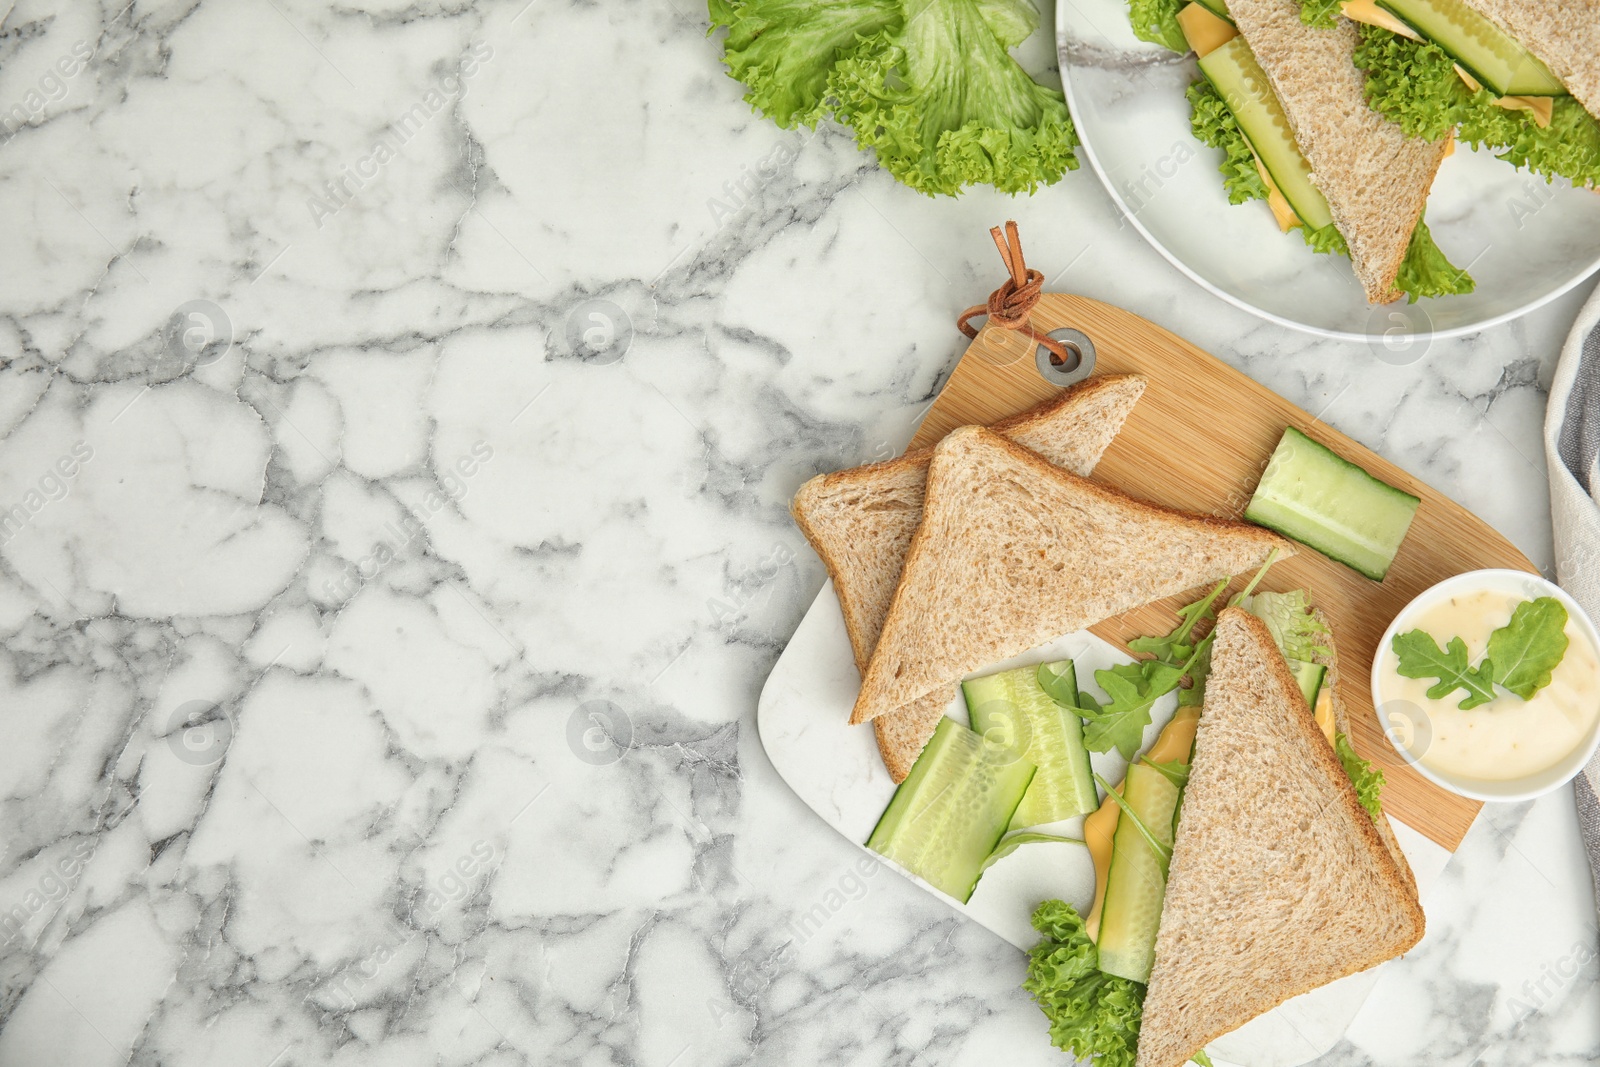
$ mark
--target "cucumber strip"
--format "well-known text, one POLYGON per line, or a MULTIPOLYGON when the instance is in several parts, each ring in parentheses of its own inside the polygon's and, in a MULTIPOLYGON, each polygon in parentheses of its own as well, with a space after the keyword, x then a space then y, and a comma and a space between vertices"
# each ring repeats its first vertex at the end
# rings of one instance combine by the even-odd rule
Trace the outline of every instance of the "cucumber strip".
POLYGON ((1435 43, 1491 91, 1500 96, 1558 96, 1567 94, 1566 88, 1540 60, 1486 17, 1460 0, 1378 0, 1380 6, 1399 18, 1425 38, 1435 43))
POLYGON ((1012 818, 1010 830, 1040 825, 1087 813, 1099 805, 1080 717, 1060 704, 1042 687, 1040 679, 1047 679, 1054 691, 1076 693, 1076 678, 1070 661, 1060 661, 1036 667, 1023 667, 963 682, 962 686, 973 728, 994 743, 1011 747, 1039 769, 1012 818))
POLYGON ((866 842, 866 846, 959 901, 966 903, 1034 775, 1034 765, 1008 749, 986 742, 984 738, 951 719, 943 718, 866 842))
POLYGON ((1142 983, 1149 979, 1163 904, 1177 809, 1183 792, 1165 772, 1140 762, 1129 767, 1121 799, 1124 811, 1115 835, 1098 940, 1100 970, 1142 983))
POLYGON ((1326 666, 1289 658, 1287 662, 1306 700, 1308 708, 1315 708, 1318 695, 1322 687, 1326 671, 1326 666))
POLYGON ((1245 511, 1244 518, 1303 543, 1379 582, 1384 578, 1420 504, 1419 498, 1386 484, 1290 426, 1278 444, 1245 511))
POLYGON ((1209 10, 1214 14, 1231 22, 1232 19, 1227 7, 1225 0, 1194 0, 1198 3, 1209 10))
POLYGON ((1256 155, 1301 221, 1313 231, 1333 222, 1326 199, 1311 179, 1311 168, 1298 147, 1284 111, 1265 74, 1241 35, 1210 51, 1198 61, 1200 69, 1218 91, 1256 155))

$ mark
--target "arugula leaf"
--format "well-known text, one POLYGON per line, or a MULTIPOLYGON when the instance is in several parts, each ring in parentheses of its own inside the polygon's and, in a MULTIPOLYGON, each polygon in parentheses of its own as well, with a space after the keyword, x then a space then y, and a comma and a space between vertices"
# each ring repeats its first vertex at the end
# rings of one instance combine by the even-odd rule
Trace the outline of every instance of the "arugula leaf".
POLYGON ((1095 773, 1094 778, 1097 783, 1121 810, 1122 817, 1131 820, 1140 835, 1156 854, 1163 876, 1169 871, 1173 848, 1158 839, 1137 812, 1106 779, 1095 773))
POLYGON ((1248 598, 1240 604, 1265 624, 1282 654, 1288 659, 1315 662, 1318 656, 1332 656, 1332 648, 1322 640, 1328 633, 1327 627, 1310 613, 1310 601, 1306 590, 1295 590, 1287 593, 1262 592, 1248 598))
POLYGON ((1069 708, 1077 704, 1078 692, 1074 686, 1069 688, 1066 683, 1071 679, 1075 680, 1072 660, 1061 660, 1042 664, 1036 669, 1035 678, 1041 689, 1056 703, 1069 708))
POLYGON ((1181 54, 1190 51, 1187 39, 1177 21, 1177 12, 1188 0, 1129 0, 1130 18, 1135 35, 1141 40, 1162 45, 1173 51, 1181 54))
POLYGON ((1211 667, 1211 654, 1215 636, 1213 632, 1205 638, 1196 646, 1188 665, 1187 674, 1191 683, 1188 688, 1180 688, 1178 696, 1178 706, 1202 706, 1204 699, 1204 693, 1211 667))
POLYGON ((981 871, 985 871, 995 864, 1008 857, 1023 845, 1038 843, 1053 843, 1083 845, 1087 844, 1081 839, 1046 833, 1029 831, 1011 834, 1003 838, 981 865, 981 871))
POLYGON ((1430 699, 1442 699, 1458 688, 1465 690, 1467 694, 1457 707, 1468 710, 1494 699, 1492 664, 1487 659, 1476 668, 1469 667, 1466 645, 1460 637, 1452 637, 1442 651, 1433 637, 1418 628, 1406 633, 1394 635, 1392 646, 1398 657, 1397 670, 1401 676, 1409 678, 1435 678, 1439 681, 1425 692, 1430 699))
POLYGON ((1032 926, 1042 934, 1041 941, 1029 951, 1028 976, 1023 986, 1047 1016, 1052 1043, 1083 1060, 1092 1060, 1097 1067, 1134 1067, 1145 989, 1144 985, 1102 972, 1098 967, 1098 951, 1076 910, 1061 900, 1042 901, 1032 916, 1032 926))
POLYGON ((1091 752, 1109 752, 1113 747, 1126 759, 1132 759, 1142 739, 1144 728, 1151 723, 1151 708, 1158 699, 1177 688, 1184 673, 1183 668, 1158 660, 1147 660, 1095 672, 1095 680, 1112 700, 1103 707, 1085 707, 1076 709, 1086 721, 1084 743, 1091 752))
POLYGON ((1193 654, 1194 646, 1188 643, 1190 637, 1201 622, 1215 617, 1213 610, 1214 604, 1229 583, 1225 578, 1218 583, 1208 595, 1197 601, 1178 609, 1179 625, 1165 637, 1139 637, 1128 643, 1131 651, 1150 654, 1163 661, 1177 665, 1188 661, 1193 654))
POLYGON ((1190 766, 1182 760, 1176 759, 1165 762, 1155 762, 1146 757, 1141 762, 1166 777, 1180 792, 1186 787, 1190 774, 1190 766))
POLYGON ((1561 602, 1553 597, 1543 597, 1518 604, 1509 622, 1492 633, 1487 644, 1485 665, 1492 664, 1494 681, 1525 700, 1550 683, 1552 672, 1563 659, 1569 643, 1565 630, 1568 614, 1561 602))
POLYGON ((1346 735, 1341 732, 1335 735, 1334 750, 1346 774, 1354 785, 1361 804, 1376 821, 1382 817, 1381 800, 1381 791, 1385 781, 1383 772, 1357 754, 1346 735))

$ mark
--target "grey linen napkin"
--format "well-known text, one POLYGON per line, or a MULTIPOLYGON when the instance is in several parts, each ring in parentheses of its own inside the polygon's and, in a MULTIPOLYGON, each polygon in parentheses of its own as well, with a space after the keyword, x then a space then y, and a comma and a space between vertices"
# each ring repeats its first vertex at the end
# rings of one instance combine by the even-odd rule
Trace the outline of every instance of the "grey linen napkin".
MULTIPOLYGON (((1552 519, 1558 583, 1583 606, 1590 617, 1600 621, 1600 291, 1598 287, 1585 305, 1563 349, 1551 388, 1545 428, 1545 449, 1550 482, 1552 519)), ((1595 757, 1574 782, 1580 828, 1600 897, 1600 757, 1595 757)))

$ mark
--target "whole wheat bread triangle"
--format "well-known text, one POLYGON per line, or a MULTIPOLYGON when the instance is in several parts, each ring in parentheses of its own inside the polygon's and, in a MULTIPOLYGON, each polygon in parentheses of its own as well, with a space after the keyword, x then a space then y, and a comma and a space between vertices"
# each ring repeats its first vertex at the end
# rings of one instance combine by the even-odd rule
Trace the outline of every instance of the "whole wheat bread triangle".
POLYGON ((1402 129, 1366 105, 1363 74, 1353 62, 1360 31, 1342 15, 1331 29, 1316 28, 1301 22, 1298 0, 1227 0, 1229 12, 1282 105, 1297 144, 1310 165, 1314 183, 1326 198, 1334 223, 1347 244, 1355 273, 1370 303, 1387 303, 1401 296, 1394 284, 1447 145, 1404 136, 1402 129))
POLYGON ((1035 453, 987 429, 967 426, 951 433, 936 447, 929 471, 923 521, 914 534, 903 572, 850 720, 861 723, 910 704, 932 692, 944 692, 970 672, 1151 601, 1259 567, 1273 550, 1286 557, 1295 551, 1288 541, 1262 528, 1223 519, 1193 515, 1136 500, 1047 463, 1035 453))
POLYGON ((1419 941, 1426 925, 1414 886, 1392 857, 1317 725, 1264 623, 1234 607, 1219 614, 1207 688, 1176 836, 1140 1031, 1136 1067, 1182 1067, 1197 1050, 1285 1000, 1403 953, 1419 941))
POLYGON ((1466 4, 1488 18, 1545 64, 1579 103, 1593 116, 1600 119, 1600 0, 1465 0, 1466 4))
MULTIPOLYGON (((890 605, 915 529, 921 520, 926 479, 933 447, 913 450, 896 459, 815 477, 801 487, 790 506, 797 524, 829 570, 858 667, 864 675, 890 605)), ((1107 375, 1089 379, 1028 410, 995 424, 993 429, 1034 450, 1050 462, 1081 475, 1091 472, 1147 386, 1143 376, 1107 375)), ((874 720, 879 750, 894 782, 902 781, 929 739, 953 694, 936 693, 912 706, 874 720)))

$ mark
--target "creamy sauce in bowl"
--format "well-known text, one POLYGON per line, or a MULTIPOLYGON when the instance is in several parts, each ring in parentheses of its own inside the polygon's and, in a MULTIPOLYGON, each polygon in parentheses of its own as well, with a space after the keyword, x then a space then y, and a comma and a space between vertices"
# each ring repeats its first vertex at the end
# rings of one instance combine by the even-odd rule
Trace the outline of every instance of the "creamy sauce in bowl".
MULTIPOLYGON (((1438 679, 1401 677, 1390 637, 1378 651, 1372 678, 1380 717, 1401 752, 1444 783, 1495 793, 1518 782, 1538 790, 1544 777, 1551 787, 1567 779, 1562 763, 1593 745, 1600 714, 1600 657, 1585 619, 1562 597, 1569 614, 1564 631, 1569 644, 1549 683, 1526 700, 1497 686, 1495 699, 1465 711, 1458 706, 1466 695, 1461 689, 1436 700, 1426 694, 1438 679)), ((1509 579, 1488 574, 1480 584, 1447 583, 1419 598, 1397 621, 1393 632, 1426 631, 1443 649, 1454 636, 1465 642, 1469 664, 1481 663, 1491 632, 1509 622, 1517 605, 1550 593, 1529 587, 1527 575, 1509 579)))

